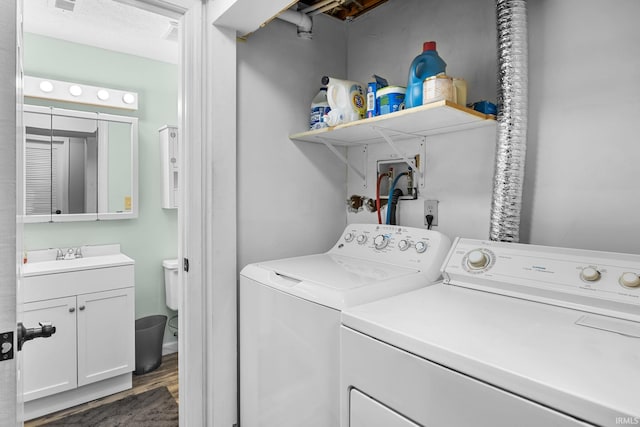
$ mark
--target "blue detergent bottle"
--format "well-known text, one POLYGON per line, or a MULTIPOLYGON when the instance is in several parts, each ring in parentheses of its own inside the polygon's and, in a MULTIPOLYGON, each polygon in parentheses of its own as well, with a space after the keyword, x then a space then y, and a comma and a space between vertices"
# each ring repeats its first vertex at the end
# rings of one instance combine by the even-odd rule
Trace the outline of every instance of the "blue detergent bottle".
POLYGON ((423 105, 423 82, 429 77, 445 72, 446 68, 446 64, 438 54, 436 50, 436 41, 428 41, 423 44, 423 52, 414 59, 410 68, 405 99, 405 109, 423 105))

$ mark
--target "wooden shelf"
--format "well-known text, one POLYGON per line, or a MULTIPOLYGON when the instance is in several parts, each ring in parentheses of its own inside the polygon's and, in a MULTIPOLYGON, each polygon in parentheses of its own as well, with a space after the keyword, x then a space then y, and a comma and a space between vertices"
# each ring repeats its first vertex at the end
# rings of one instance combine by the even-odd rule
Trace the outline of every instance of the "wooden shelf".
POLYGON ((352 146, 385 142, 385 138, 380 134, 379 129, 388 137, 395 141, 446 133, 478 127, 496 125, 494 116, 485 114, 451 102, 443 100, 418 107, 348 123, 332 127, 293 134, 289 136, 290 140, 329 144, 339 146, 352 146))

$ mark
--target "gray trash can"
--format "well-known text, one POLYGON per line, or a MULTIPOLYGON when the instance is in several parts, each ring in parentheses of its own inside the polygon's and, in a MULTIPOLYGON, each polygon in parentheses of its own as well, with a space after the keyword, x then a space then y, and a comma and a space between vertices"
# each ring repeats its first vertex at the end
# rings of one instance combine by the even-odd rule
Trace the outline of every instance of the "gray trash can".
POLYGON ((167 320, 167 316, 163 315, 154 315, 135 320, 135 369, 134 374, 141 375, 152 371, 158 368, 162 361, 162 348, 164 332, 167 320))

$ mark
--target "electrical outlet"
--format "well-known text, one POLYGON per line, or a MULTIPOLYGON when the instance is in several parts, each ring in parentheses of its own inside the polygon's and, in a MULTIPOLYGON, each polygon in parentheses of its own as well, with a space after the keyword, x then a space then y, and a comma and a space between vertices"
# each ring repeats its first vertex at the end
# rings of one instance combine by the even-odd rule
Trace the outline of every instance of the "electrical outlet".
POLYGON ((438 226, 438 200, 425 200, 424 205, 424 224, 428 226, 426 216, 429 215, 433 215, 433 220, 431 226, 438 226))

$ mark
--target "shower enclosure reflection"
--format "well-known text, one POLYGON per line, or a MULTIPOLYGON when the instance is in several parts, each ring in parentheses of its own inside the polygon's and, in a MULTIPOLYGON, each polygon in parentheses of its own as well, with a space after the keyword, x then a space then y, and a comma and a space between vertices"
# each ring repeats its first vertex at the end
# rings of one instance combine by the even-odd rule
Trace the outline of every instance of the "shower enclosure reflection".
POLYGON ((26 139, 25 148, 25 222, 72 221, 107 219, 132 218, 137 216, 137 118, 81 111, 35 106, 25 106, 24 118, 26 139))

